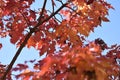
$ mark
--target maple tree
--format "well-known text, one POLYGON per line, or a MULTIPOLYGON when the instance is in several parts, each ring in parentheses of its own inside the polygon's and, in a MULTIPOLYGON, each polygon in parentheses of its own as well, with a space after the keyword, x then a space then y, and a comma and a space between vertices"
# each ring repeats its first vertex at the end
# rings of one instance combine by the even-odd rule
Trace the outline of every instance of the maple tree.
MULTIPOLYGON (((19 72, 19 74, 14 75, 16 79, 29 80, 31 79, 34 80, 79 80, 119 80, 120 78, 120 72, 119 65, 117 59, 120 59, 120 45, 116 45, 108 46, 103 40, 99 38, 94 40, 95 41, 88 42, 86 41, 86 37, 88 37, 91 31, 92 33, 96 27, 101 26, 102 21, 107 22, 109 22, 109 20, 106 16, 108 15, 108 10, 112 8, 113 9, 114 9, 110 4, 103 0, 44 0, 42 1, 44 2, 39 5, 44 5, 38 10, 33 10, 29 7, 36 1, 34 0, 0 0, 0 37, 3 38, 9 36, 10 38, 11 43, 17 45, 18 49, 10 64, 8 66, 0 63, 0 80, 12 80, 12 72, 20 71, 19 72), (37 61, 35 60, 25 61, 25 63, 21 64, 18 63, 16 67, 12 68, 19 55, 24 47, 29 47, 27 48, 33 47, 37 50, 39 51, 39 56, 45 55, 44 59, 37 61), (30 69, 28 63, 34 64, 33 65, 33 69, 30 69), (107 50, 107 51, 106 55, 102 55, 103 50, 107 50), (52 7, 52 8, 48 10, 45 5, 48 5, 52 7), (50 1, 50 4, 47 4, 47 1, 50 1), (84 43, 87 42, 87 44, 84 43), (59 47, 59 49, 56 48, 59 47)), ((2 48, 2 43, 0 43, 0 48, 2 48)))

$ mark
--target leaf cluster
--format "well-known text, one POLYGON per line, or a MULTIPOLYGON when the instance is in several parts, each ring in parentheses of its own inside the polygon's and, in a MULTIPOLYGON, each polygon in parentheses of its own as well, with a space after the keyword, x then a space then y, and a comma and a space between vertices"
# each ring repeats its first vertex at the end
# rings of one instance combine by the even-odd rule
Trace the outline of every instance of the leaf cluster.
MULTIPOLYGON (((114 45, 110 47, 101 39, 99 38, 94 41, 90 42, 87 44, 84 43, 91 32, 94 32, 95 27, 101 26, 102 22, 109 22, 109 20, 106 16, 108 15, 108 10, 112 8, 113 9, 114 9, 112 6, 103 0, 48 0, 44 0, 43 3, 39 3, 44 5, 40 8, 41 9, 35 10, 31 9, 31 5, 36 1, 34 0, 0 0, 0 37, 3 38, 10 37, 10 42, 18 47, 18 49, 10 64, 6 67, 5 68, 3 64, 0 64, 0 79, 3 80, 7 79, 11 80, 12 72, 20 71, 20 73, 14 75, 16 79, 29 80, 29 79, 36 80, 50 80, 54 79, 59 80, 65 79, 63 80, 79 80, 77 79, 84 80, 112 80, 119 79, 120 71, 118 63, 118 59, 120 59, 120 54, 119 45, 114 45), (23 64, 19 64, 14 68, 12 68, 13 65, 24 47, 30 48, 32 47, 39 51, 39 55, 41 56, 45 55, 44 59, 40 60, 35 60, 27 61, 23 64), (32 71, 29 67, 29 63, 30 63, 34 64, 33 65, 32 71), (105 50, 109 51, 105 54, 107 55, 102 55, 102 52, 105 50), (47 5, 51 6, 51 10, 46 7, 47 5)), ((0 48, 2 48, 2 44, 0 42, 0 48)))

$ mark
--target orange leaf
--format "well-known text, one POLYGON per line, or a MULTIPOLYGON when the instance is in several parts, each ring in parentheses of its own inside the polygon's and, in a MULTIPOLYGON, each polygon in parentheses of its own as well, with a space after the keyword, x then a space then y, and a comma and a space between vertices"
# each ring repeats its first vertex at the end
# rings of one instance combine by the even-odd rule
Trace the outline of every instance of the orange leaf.
POLYGON ((32 45, 34 47, 36 43, 36 42, 32 36, 28 41, 27 46, 29 49, 32 45))
POLYGON ((96 71, 97 80, 106 80, 107 76, 107 74, 104 69, 98 67, 97 66, 96 71))
POLYGON ((109 19, 106 17, 102 17, 101 20, 105 22, 109 22, 109 19))
POLYGON ((82 26, 78 27, 78 31, 81 32, 79 33, 87 37, 89 35, 90 31, 90 30, 89 26, 85 25, 87 26, 82 26))
POLYGON ((40 56, 41 56, 48 50, 49 46, 50 45, 46 44, 45 45, 44 44, 40 50, 40 56))
POLYGON ((42 67, 41 66, 41 70, 38 75, 41 76, 42 76, 48 71, 50 66, 51 66, 52 61, 52 57, 49 56, 44 59, 45 61, 42 67))

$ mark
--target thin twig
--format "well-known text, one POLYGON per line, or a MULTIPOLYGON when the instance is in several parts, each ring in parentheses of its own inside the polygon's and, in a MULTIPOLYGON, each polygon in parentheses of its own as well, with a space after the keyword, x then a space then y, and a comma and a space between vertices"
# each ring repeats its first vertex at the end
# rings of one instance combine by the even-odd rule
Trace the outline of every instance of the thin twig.
POLYGON ((44 13, 45 8, 47 1, 48 0, 45 0, 42 8, 42 11, 39 18, 38 17, 38 22, 41 21, 42 17, 44 13))
POLYGON ((55 0, 61 3, 63 6, 63 4, 62 0, 55 0))
POLYGON ((65 6, 74 12, 79 15, 82 15, 80 13, 76 12, 77 11, 72 8, 68 6, 65 6))
POLYGON ((60 20, 55 17, 57 16, 54 16, 55 20, 56 20, 60 23, 62 22, 60 20))
POLYGON ((52 11, 54 14, 54 6, 55 4, 53 0, 51 0, 52 5, 51 3, 52 7, 52 11))

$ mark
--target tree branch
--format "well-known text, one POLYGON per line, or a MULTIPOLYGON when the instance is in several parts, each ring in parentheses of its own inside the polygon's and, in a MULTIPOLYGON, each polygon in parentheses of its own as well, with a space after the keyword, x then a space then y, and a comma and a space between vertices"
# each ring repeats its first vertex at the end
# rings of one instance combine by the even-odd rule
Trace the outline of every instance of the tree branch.
MULTIPOLYGON (((68 3, 63 4, 58 10, 53 13, 49 17, 44 20, 41 21, 41 20, 38 23, 35 27, 31 29, 27 36, 26 37, 22 44, 20 46, 16 53, 9 65, 8 68, 6 69, 6 71, 0 80, 6 80, 6 77, 9 72, 12 69, 12 67, 14 65, 15 61, 16 61, 22 50, 25 46, 26 45, 28 40, 29 40, 30 37, 30 38, 33 32, 35 31, 35 29, 44 23, 44 22, 48 21, 49 19, 52 18, 54 15, 56 15, 60 10, 63 9, 68 3)), ((42 12, 40 16, 42 16, 43 14, 44 9, 42 9, 42 12)), ((45 8, 45 5, 43 5, 43 8, 45 8)), ((43 19, 41 17, 39 19, 43 19)), ((45 1, 44 4, 46 4, 45 1)), ((45 0, 46 1, 46 0, 45 0)))
POLYGON ((42 11, 39 18, 38 17, 38 22, 41 21, 42 17, 44 13, 45 8, 47 1, 48 0, 45 0, 42 8, 42 11))
POLYGON ((53 0, 51 0, 52 5, 51 3, 52 7, 52 12, 54 12, 54 8, 55 4, 53 0))
POLYGON ((42 21, 42 23, 43 23, 47 21, 54 16, 62 9, 69 3, 66 3, 64 4, 56 11, 49 16, 49 17, 42 21))

